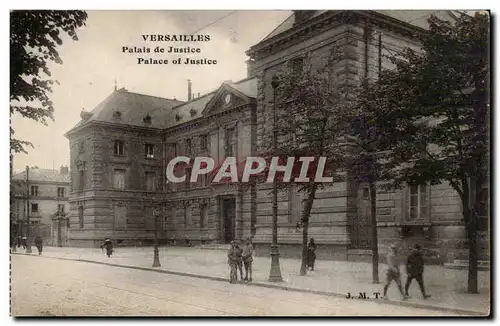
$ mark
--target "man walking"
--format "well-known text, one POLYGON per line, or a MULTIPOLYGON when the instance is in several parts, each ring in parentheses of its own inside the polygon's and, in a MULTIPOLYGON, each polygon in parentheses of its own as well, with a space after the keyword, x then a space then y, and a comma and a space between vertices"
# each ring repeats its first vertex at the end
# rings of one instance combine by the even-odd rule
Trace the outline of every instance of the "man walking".
POLYGON ((416 279, 419 285, 422 295, 424 299, 431 297, 426 294, 423 281, 423 277, 424 263, 422 255, 420 249, 421 249, 420 245, 416 244, 412 253, 408 256, 406 265, 407 271, 407 280, 405 286, 405 295, 409 297, 408 291, 410 286, 413 279, 416 279))
POLYGON ((253 252, 253 247, 250 238, 247 238, 243 250, 242 257, 245 270, 245 276, 244 280, 247 281, 251 282, 252 280, 252 272, 253 252))
POLYGON ((403 300, 407 299, 407 295, 404 295, 402 287, 401 276, 398 259, 397 258, 397 248, 395 244, 391 244, 387 257, 387 261, 388 267, 386 277, 386 283, 383 290, 383 298, 387 300, 387 291, 392 281, 395 281, 397 285, 403 300))
POLYGON ((35 244, 37 248, 39 255, 43 254, 42 253, 43 247, 43 238, 39 236, 35 238, 35 244))
POLYGON ((104 247, 106 250, 106 254, 108 257, 108 258, 112 255, 114 250, 113 249, 113 245, 112 241, 108 238, 106 238, 106 239, 100 246, 100 247, 103 251, 104 247))

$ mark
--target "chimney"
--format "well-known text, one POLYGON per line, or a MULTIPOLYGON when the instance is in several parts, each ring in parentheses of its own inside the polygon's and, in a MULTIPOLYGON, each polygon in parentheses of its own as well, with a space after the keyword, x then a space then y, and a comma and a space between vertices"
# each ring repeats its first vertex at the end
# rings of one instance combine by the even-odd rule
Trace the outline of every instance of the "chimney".
POLYGON ((254 59, 250 59, 246 61, 247 67, 247 78, 254 77, 255 73, 255 61, 254 59))
POLYGON ((312 17, 312 16, 315 12, 315 10, 293 10, 295 18, 294 25, 300 24, 302 22, 312 17))
POLYGON ((192 99, 192 85, 191 80, 188 79, 188 101, 191 101, 192 99))
POLYGON ((61 166, 60 169, 60 174, 63 175, 68 175, 69 173, 69 168, 66 166, 61 166))

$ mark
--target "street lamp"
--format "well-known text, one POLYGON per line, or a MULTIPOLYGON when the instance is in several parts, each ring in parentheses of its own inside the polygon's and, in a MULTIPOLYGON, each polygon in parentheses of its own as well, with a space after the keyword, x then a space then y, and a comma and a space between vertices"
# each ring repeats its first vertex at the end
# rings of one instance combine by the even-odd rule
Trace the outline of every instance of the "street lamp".
POLYGON ((29 198, 30 194, 29 177, 29 168, 30 167, 26 166, 26 214, 27 220, 26 243, 26 253, 32 253, 31 247, 30 230, 30 211, 29 198))
POLYGON ((152 267, 161 267, 161 266, 159 258, 158 239, 158 218, 160 214, 160 213, 159 209, 155 207, 153 211, 154 218, 155 224, 155 228, 154 233, 155 231, 154 242, 154 261, 152 267))
MULTIPOLYGON (((272 242, 270 254, 271 256, 271 266, 269 280, 271 282, 281 282, 283 281, 280 269, 279 256, 280 255, 279 251, 277 235, 278 210, 277 195, 277 182, 275 177, 273 181, 272 212, 272 242)), ((276 97, 277 89, 279 85, 279 81, 277 76, 273 76, 271 84, 273 88, 273 136, 272 141, 273 153, 276 153, 277 149, 277 140, 276 117, 276 97)))

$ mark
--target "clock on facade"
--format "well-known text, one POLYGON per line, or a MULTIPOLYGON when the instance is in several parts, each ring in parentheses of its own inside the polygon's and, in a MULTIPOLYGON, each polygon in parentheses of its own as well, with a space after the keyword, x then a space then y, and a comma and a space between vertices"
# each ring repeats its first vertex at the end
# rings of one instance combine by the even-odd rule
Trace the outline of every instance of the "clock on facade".
POLYGON ((227 94, 225 97, 225 103, 228 104, 230 103, 231 99, 231 94, 227 94))

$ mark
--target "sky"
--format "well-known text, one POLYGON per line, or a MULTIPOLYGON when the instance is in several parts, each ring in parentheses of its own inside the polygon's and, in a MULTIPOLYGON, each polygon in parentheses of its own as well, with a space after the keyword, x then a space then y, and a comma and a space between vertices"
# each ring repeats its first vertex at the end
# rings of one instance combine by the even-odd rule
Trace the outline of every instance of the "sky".
MULTIPOLYGON (((60 85, 54 86, 51 98, 55 106, 54 121, 49 121, 47 126, 28 119, 24 119, 17 115, 11 116, 16 138, 32 142, 35 148, 28 148, 28 154, 19 153, 14 155, 14 172, 20 172, 27 165, 41 168, 56 169, 63 165, 69 165, 69 140, 63 136, 80 120, 81 110, 91 111, 114 90, 115 82, 118 88, 125 87, 128 91, 181 100, 187 100, 187 79, 192 80, 192 92, 204 94, 218 88, 223 81, 230 80, 235 81, 246 78, 246 50, 261 40, 290 15, 290 11, 119 11, 88 11, 86 26, 78 30, 78 41, 72 41, 69 37, 63 38, 63 43, 58 49, 63 65, 49 64, 53 79, 59 80, 60 85), (197 34, 209 34, 211 38, 210 42, 199 43, 202 53, 196 55, 218 60, 218 65, 137 65, 137 57, 159 58, 163 55, 137 54, 122 53, 122 46, 135 47, 147 46, 154 48, 157 44, 167 48, 172 42, 144 42, 142 34, 190 34, 202 28, 197 34)), ((169 55, 164 58, 174 58, 169 55)))

